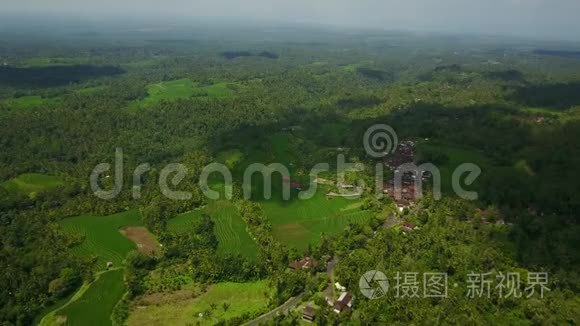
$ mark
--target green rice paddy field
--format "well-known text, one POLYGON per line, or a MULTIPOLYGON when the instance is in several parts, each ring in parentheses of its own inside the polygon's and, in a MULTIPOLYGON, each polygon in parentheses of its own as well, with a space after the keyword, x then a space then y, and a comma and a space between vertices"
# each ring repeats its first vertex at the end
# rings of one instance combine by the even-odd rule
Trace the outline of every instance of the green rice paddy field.
POLYGON ((40 326, 65 325, 72 325, 101 326, 112 325, 111 314, 115 306, 125 292, 125 286, 123 280, 124 271, 120 269, 104 272, 99 274, 96 280, 89 284, 85 284, 71 299, 70 301, 61 308, 50 313, 41 320, 40 326))
POLYGON ((215 284, 210 286, 209 290, 198 297, 170 303, 164 303, 148 306, 143 309, 134 309, 127 320, 127 325, 213 325, 219 320, 226 320, 243 315, 245 313, 252 315, 259 314, 267 310, 268 300, 265 294, 269 292, 268 284, 266 280, 249 283, 234 283, 228 282, 215 284), (207 312, 211 310, 211 304, 218 306, 208 316, 207 312), (226 311, 222 308, 224 303, 229 305, 226 311), (198 316, 202 313, 203 317, 198 316))
POLYGON ((181 99, 187 99, 193 97, 211 97, 216 98, 233 96, 235 92, 234 87, 235 84, 224 82, 217 83, 210 85, 200 85, 188 79, 178 79, 180 80, 167 81, 149 85, 147 89, 148 93, 147 98, 135 103, 136 106, 141 107, 152 105, 161 101, 165 100, 167 101, 181 99))
POLYGON ((131 251, 136 249, 136 244, 124 236, 120 233, 119 229, 126 226, 142 226, 141 214, 136 210, 132 210, 122 213, 106 216, 83 215, 64 219, 60 223, 64 229, 74 235, 79 235, 84 236, 84 241, 78 246, 73 249, 77 254, 84 256, 98 256, 97 266, 100 268, 105 268, 107 262, 113 262, 114 266, 121 265, 127 254, 131 251))
POLYGON ((56 99, 46 99, 39 96, 24 96, 22 97, 14 98, 2 101, 8 106, 12 108, 21 110, 26 109, 37 108, 50 103, 57 101, 56 99))
POLYGON ((210 202, 206 207, 190 212, 179 215, 168 222, 168 230, 175 232, 187 232, 194 219, 198 218, 204 213, 209 215, 215 223, 215 233, 218 239, 218 253, 222 253, 239 254, 250 259, 255 259, 257 255, 258 249, 256 244, 251 238, 246 230, 246 225, 239 214, 236 207, 232 203, 225 201, 217 201, 215 202, 210 202))
MULTIPOLYGON (((282 200, 281 190, 283 182, 281 176, 275 172, 272 177, 272 198, 264 201, 263 179, 258 173, 252 176, 252 198, 261 204, 265 214, 269 219, 273 227, 272 233, 275 239, 289 246, 302 250, 307 249, 309 244, 318 244, 322 234, 335 234, 340 232, 350 223, 362 223, 370 219, 371 213, 360 210, 361 201, 342 198, 336 198, 328 199, 325 194, 332 190, 327 186, 319 186, 315 196, 307 200, 302 200, 297 198, 298 191, 292 189, 291 200, 282 200)), ((243 161, 237 164, 236 174, 243 173, 244 168, 255 162, 278 162, 287 167, 292 176, 296 174, 293 162, 297 161, 300 154, 293 145, 296 140, 294 136, 287 132, 280 132, 269 136, 270 152, 265 153, 263 151, 246 148, 242 150, 242 156, 236 151, 235 159, 243 161)), ((291 177, 294 182, 308 183, 308 178, 291 177)), ((221 156, 228 157, 235 157, 224 153, 234 153, 234 151, 222 152, 221 156)))
POLYGON ((273 236, 279 241, 288 245, 302 250, 307 248, 309 244, 318 244, 323 233, 329 235, 339 233, 350 223, 362 223, 366 221, 371 217, 371 213, 360 210, 361 202, 358 200, 353 200, 342 198, 337 198, 327 199, 324 189, 320 188, 313 198, 306 200, 301 200, 297 199, 289 202, 284 202, 273 200, 260 202, 266 215, 270 220, 273 226, 273 236))
POLYGON ((55 176, 51 176, 40 174, 28 173, 30 174, 22 174, 15 178, 10 180, 3 183, 2 186, 9 191, 17 192, 29 195, 30 196, 37 192, 56 188, 63 185, 64 181, 59 177, 55 176))

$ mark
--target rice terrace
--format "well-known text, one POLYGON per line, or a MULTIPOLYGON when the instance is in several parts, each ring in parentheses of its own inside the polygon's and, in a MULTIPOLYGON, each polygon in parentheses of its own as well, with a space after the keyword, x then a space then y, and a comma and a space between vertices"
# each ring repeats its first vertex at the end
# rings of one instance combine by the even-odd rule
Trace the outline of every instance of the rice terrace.
POLYGON ((245 316, 255 316, 266 311, 268 304, 267 298, 268 290, 267 282, 262 281, 251 283, 219 283, 211 286, 204 292, 198 289, 184 290, 181 294, 189 294, 185 299, 172 300, 176 297, 154 298, 145 296, 139 306, 127 321, 127 325, 155 325, 167 323, 174 325, 185 325, 191 323, 198 323, 202 325, 212 325, 221 320, 231 320, 245 316), (208 316, 207 311, 213 311, 208 316))
POLYGON ((168 230, 177 233, 182 232, 186 232, 194 219, 199 218, 201 214, 207 214, 211 217, 215 224, 215 231, 218 241, 218 253, 240 254, 251 259, 256 259, 258 248, 254 241, 246 231, 247 226, 237 211, 237 207, 226 201, 210 202, 205 208, 200 209, 179 215, 169 220, 168 225, 168 230))
POLYGON ((98 274, 93 282, 89 284, 85 284, 63 307, 51 312, 42 319, 39 326, 61 325, 111 325, 110 316, 115 306, 122 296, 125 291, 123 280, 123 269, 116 269, 98 274))
POLYGON ((138 211, 131 211, 109 216, 100 216, 86 215, 64 219, 61 223, 63 229, 71 234, 79 237, 80 244, 73 249, 77 254, 90 257, 98 257, 98 267, 104 269, 107 262, 111 262, 116 266, 120 266, 127 254, 132 250, 136 249, 135 243, 130 240, 120 232, 122 228, 130 226, 141 226, 142 224, 140 215, 138 211))
POLYGON ((146 107, 162 101, 167 101, 183 99, 188 99, 194 97, 207 97, 212 98, 229 97, 234 95, 237 86, 231 83, 223 82, 206 85, 200 85, 200 83, 195 83, 189 79, 181 79, 149 85, 147 88, 148 96, 141 101, 134 104, 141 107, 146 107))
POLYGON ((35 196, 38 192, 58 188, 64 184, 62 179, 58 177, 39 174, 29 173, 31 174, 23 174, 17 177, 3 183, 2 187, 9 191, 26 194, 29 196, 35 196))

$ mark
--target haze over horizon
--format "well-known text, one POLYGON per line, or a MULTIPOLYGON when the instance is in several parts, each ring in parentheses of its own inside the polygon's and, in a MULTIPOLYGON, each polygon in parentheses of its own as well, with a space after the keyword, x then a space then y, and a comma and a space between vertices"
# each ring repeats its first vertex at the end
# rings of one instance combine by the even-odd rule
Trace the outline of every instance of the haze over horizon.
POLYGON ((580 21, 576 17, 580 9, 580 1, 572 0, 442 0, 438 1, 426 0, 395 1, 391 0, 320 0, 315 2, 307 0, 284 1, 276 0, 251 0, 241 3, 231 0, 196 1, 178 0, 157 1, 149 0, 108 0, 94 1, 56 0, 48 2, 41 0, 28 0, 10 1, 2 0, 0 4, 4 13, 71 15, 94 19, 110 16, 173 16, 210 17, 247 20, 326 24, 350 27, 367 27, 371 28, 488 34, 574 40, 580 41, 580 21))

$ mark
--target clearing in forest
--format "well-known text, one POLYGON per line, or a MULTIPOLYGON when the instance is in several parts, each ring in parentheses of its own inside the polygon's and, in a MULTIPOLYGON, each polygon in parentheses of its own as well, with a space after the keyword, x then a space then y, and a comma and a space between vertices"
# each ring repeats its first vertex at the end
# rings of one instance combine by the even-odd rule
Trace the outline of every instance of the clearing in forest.
POLYGON ((120 229, 130 226, 142 226, 141 214, 136 210, 132 210, 127 212, 106 216, 85 215, 63 219, 60 223, 64 230, 75 236, 80 236, 82 241, 80 244, 73 249, 77 254, 87 257, 97 256, 98 260, 97 265, 99 269, 106 269, 106 262, 112 262, 114 267, 121 265, 127 254, 131 251, 137 249, 137 245, 128 238, 121 234, 120 229))
POLYGON ((209 85, 200 85, 199 83, 195 83, 189 79, 178 79, 180 80, 167 81, 149 85, 147 89, 148 95, 146 98, 134 104, 139 107, 142 107, 155 104, 161 101, 168 101, 182 99, 188 99, 194 97, 211 97, 216 98, 233 96, 235 93, 235 89, 236 85, 232 83, 222 82, 209 85))
POLYGON ((23 96, 21 97, 17 97, 4 100, 3 99, 3 103, 7 106, 14 109, 21 110, 31 109, 38 108, 58 102, 58 98, 44 98, 40 96, 23 96))
POLYGON ((332 235, 341 232, 350 223, 359 223, 368 221, 372 213, 361 210, 361 199, 327 198, 326 194, 331 191, 337 191, 331 185, 319 186, 316 194, 313 198, 306 200, 298 199, 299 190, 306 190, 310 187, 308 173, 301 169, 299 163, 304 157, 303 153, 305 146, 313 146, 300 137, 300 126, 289 126, 284 129, 295 129, 291 132, 285 131, 273 133, 257 140, 242 138, 235 147, 240 148, 242 153, 240 162, 235 164, 233 171, 234 178, 238 180, 242 179, 245 168, 254 163, 261 162, 265 164, 272 163, 280 163, 286 167, 290 174, 290 178, 285 178, 278 172, 272 173, 272 190, 270 199, 265 199, 263 177, 258 173, 253 174, 251 186, 252 199, 261 205, 265 215, 270 221, 273 228, 272 233, 275 239, 283 243, 301 250, 307 248, 309 244, 318 244, 322 234, 332 235), (291 190, 290 200, 283 200, 282 195, 283 186, 290 186, 291 190), (265 146, 255 146, 259 141, 264 142, 265 146))
POLYGON ((372 215, 370 212, 361 210, 361 199, 329 198, 325 195, 331 191, 337 191, 331 186, 318 186, 317 191, 314 197, 306 200, 298 199, 299 190, 306 190, 310 187, 307 173, 301 173, 297 166, 302 154, 302 139, 288 132, 280 132, 269 136, 270 151, 264 154, 257 151, 248 150, 240 167, 244 167, 254 162, 274 162, 281 163, 288 168, 291 175, 286 181, 279 173, 272 174, 272 198, 264 200, 263 178, 257 173, 252 178, 252 198, 260 203, 273 228, 272 232, 275 239, 283 243, 301 250, 306 249, 309 244, 318 244, 322 234, 332 235, 341 232, 350 223, 363 223, 369 220, 372 215), (285 183, 289 183, 291 190, 290 200, 283 200, 281 190, 285 183))
POLYGON ((263 201, 261 204, 266 215, 270 220, 273 226, 273 235, 275 239, 292 247, 302 250, 307 248, 309 244, 319 244, 322 234, 331 235, 341 232, 350 223, 364 223, 373 215, 369 212, 361 210, 361 201, 342 198, 328 198, 325 194, 327 190, 325 187, 319 187, 317 193, 313 198, 306 200, 297 199, 286 202, 275 200, 263 201))
POLYGON ((227 254, 239 254, 250 259, 255 259, 257 255, 258 249, 256 243, 252 239, 246 230, 246 224, 242 219, 233 203, 226 201, 216 201, 210 203, 202 209, 198 209, 187 213, 181 214, 167 222, 168 231, 177 232, 188 232, 194 220, 204 214, 209 215, 215 224, 214 229, 218 242, 218 253, 227 254))
POLYGON ((117 269, 98 274, 96 279, 92 283, 83 285, 70 300, 70 301, 61 308, 46 315, 40 322, 40 326, 67 325, 74 325, 101 326, 112 325, 111 315, 114 308, 125 292, 125 286, 123 280, 124 271, 121 269, 117 269))
POLYGON ((15 178, 10 180, 3 183, 2 186, 9 191, 11 191, 29 195, 30 197, 34 197, 34 195, 38 192, 56 188, 64 185, 64 181, 59 177, 55 176, 51 176, 40 174, 28 173, 30 174, 22 174, 15 178))
POLYGON ((221 320, 226 321, 246 314, 251 317, 259 315, 267 310, 268 300, 265 294, 270 293, 266 280, 248 283, 237 283, 227 282, 210 285, 208 291, 197 297, 173 302, 134 307, 127 321, 127 325, 186 325, 191 324, 212 325, 221 320))

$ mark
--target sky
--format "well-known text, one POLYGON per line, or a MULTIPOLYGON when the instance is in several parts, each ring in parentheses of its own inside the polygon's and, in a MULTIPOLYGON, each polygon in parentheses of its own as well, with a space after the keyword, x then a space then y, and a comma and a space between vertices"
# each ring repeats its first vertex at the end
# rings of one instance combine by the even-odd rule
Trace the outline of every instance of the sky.
POLYGON ((63 15, 74 15, 98 17, 130 15, 132 16, 147 15, 227 18, 255 21, 272 21, 321 24, 351 27, 448 32, 462 32, 497 35, 520 36, 576 40, 580 41, 580 0, 384 0, 188 0, 0 0, 0 12, 63 15))

